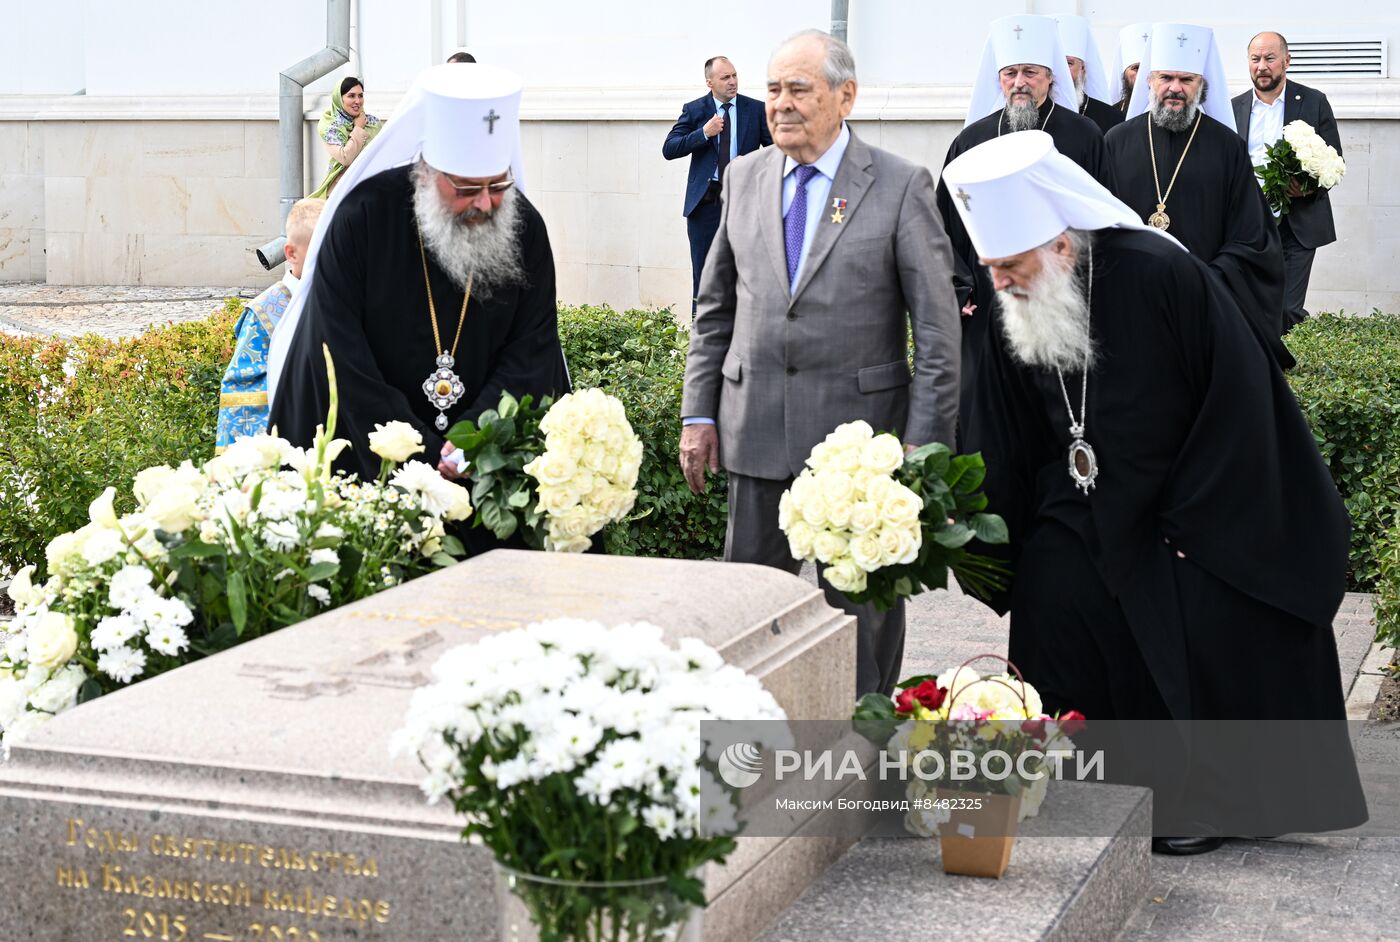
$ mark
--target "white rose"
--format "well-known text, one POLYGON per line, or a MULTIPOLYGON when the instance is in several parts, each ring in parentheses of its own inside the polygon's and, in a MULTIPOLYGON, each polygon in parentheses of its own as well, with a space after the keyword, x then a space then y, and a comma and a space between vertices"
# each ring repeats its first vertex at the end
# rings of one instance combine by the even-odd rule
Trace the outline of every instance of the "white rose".
POLYGON ((861 456, 861 466, 875 474, 891 474, 902 466, 904 458, 903 446, 895 436, 888 434, 882 434, 876 436, 864 445, 861 456))
POLYGON ((846 554, 848 540, 829 530, 822 530, 817 533, 813 543, 813 550, 819 562, 830 564, 838 558, 846 554))
POLYGON ((787 533, 790 551, 793 558, 809 561, 813 559, 813 547, 817 534, 816 529, 804 521, 797 521, 787 533))
POLYGON ((169 480, 174 477, 175 473, 174 469, 168 466, 162 465, 148 468, 138 473, 134 479, 133 491, 138 500, 143 506, 151 501, 164 487, 169 480))
POLYGON ((880 524, 879 508, 876 504, 862 500, 855 503, 852 508, 849 524, 851 531, 858 536, 868 534, 877 529, 880 524))
POLYGON ((174 534, 183 532, 194 523, 198 509, 197 505, 201 494, 199 489, 182 482, 173 481, 153 497, 146 507, 146 514, 155 522, 158 527, 168 533, 174 534))
POLYGON ((43 591, 32 583, 32 576, 36 569, 35 565, 26 565, 15 574, 8 589, 8 595, 15 604, 17 610, 21 610, 38 604, 44 597, 43 591))
POLYGON ((109 485, 91 504, 89 509, 90 520, 94 525, 105 528, 117 528, 118 520, 114 510, 115 489, 109 485))
POLYGON ((470 497, 470 493, 467 488, 454 484, 450 484, 451 488, 449 505, 443 515, 448 521, 460 521, 468 519, 473 514, 473 508, 470 497))
POLYGON ((851 476, 845 472, 832 470, 822 472, 817 475, 817 480, 823 500, 829 505, 838 502, 849 502, 853 497, 853 486, 851 476))
POLYGON ((880 517, 885 526, 911 529, 917 527, 923 507, 922 499, 909 488, 896 482, 887 492, 879 503, 879 511, 880 517))
MULTIPOLYGON (((84 542, 82 556, 90 566, 99 566, 120 554, 126 549, 126 544, 120 531, 103 527, 98 529, 84 542)), ((94 523, 89 526, 99 526, 94 523)))
POLYGON ((67 561, 81 556, 82 546, 88 535, 82 530, 60 534, 51 541, 46 548, 46 558, 50 572, 61 570, 67 561))
POLYGON ((576 459, 558 450, 550 449, 524 466, 524 471, 536 479, 541 486, 562 487, 574 477, 578 469, 576 459))
POLYGON ((52 669, 66 664, 76 651, 79 640, 71 616, 61 612, 47 611, 29 628, 27 643, 30 664, 52 669))
POLYGON ((829 525, 834 528, 844 530, 849 527, 854 506, 848 498, 837 502, 829 502, 827 506, 827 515, 829 525))
POLYGON ((375 431, 369 432, 368 439, 370 451, 386 460, 397 463, 405 461, 410 457, 425 450, 420 432, 410 424, 400 421, 392 421, 384 424, 375 423, 375 431))
POLYGON ((817 528, 824 527, 828 521, 828 514, 826 504, 820 493, 812 493, 809 498, 801 503, 800 507, 803 519, 807 523, 817 528))
POLYGON ((29 695, 29 702, 35 709, 50 713, 57 713, 70 708, 76 705, 78 692, 88 676, 79 665, 70 665, 53 673, 47 681, 29 695))
POLYGON ((784 533, 788 531, 795 517, 791 490, 785 490, 780 498, 778 510, 778 525, 784 533))
POLYGON ((855 564, 863 571, 871 572, 881 567, 883 558, 883 551, 877 535, 870 531, 855 537, 849 544, 850 555, 855 564))
POLYGON ((921 534, 916 530, 886 526, 879 531, 878 537, 885 565, 903 565, 912 562, 917 556, 921 543, 921 534))
POLYGON ((860 569, 850 557, 844 557, 824 569, 823 576, 832 587, 843 593, 854 593, 864 591, 867 586, 867 580, 866 573, 860 569))
POLYGON ((862 446, 874 436, 873 428, 863 420, 857 420, 840 425, 829 434, 826 440, 839 448, 844 449, 854 446, 862 446))

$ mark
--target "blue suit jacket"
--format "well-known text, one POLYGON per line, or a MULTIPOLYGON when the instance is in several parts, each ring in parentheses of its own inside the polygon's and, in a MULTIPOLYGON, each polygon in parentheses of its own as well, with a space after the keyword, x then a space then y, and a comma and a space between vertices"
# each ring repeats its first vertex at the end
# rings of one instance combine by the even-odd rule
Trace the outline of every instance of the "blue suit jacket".
MULTIPOLYGON (((687 155, 691 157, 683 214, 688 217, 699 203, 718 164, 719 135, 709 139, 704 136, 703 127, 715 114, 713 96, 708 93, 702 97, 687 103, 663 144, 663 154, 666 159, 673 160, 687 155)), ((734 100, 737 111, 739 139, 736 153, 743 155, 773 143, 767 126, 764 103, 743 95, 736 95, 734 100)))

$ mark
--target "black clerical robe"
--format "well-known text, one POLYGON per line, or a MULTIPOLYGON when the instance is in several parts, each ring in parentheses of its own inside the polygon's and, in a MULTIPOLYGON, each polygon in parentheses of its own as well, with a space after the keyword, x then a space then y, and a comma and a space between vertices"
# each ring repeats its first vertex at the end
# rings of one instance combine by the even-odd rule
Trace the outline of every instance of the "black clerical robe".
POLYGON ((1126 122, 1106 135, 1106 144, 1117 184, 1116 195, 1147 221, 1159 204, 1148 137, 1150 127, 1156 154, 1157 179, 1164 195, 1178 165, 1182 164, 1165 206, 1170 222, 1169 232, 1220 275, 1242 311, 1256 323, 1274 357, 1286 368, 1295 363, 1282 341, 1284 274, 1282 246, 1276 224, 1254 176, 1244 141, 1232 130, 1204 113, 1189 152, 1182 161, 1192 131, 1168 132, 1152 124, 1147 113, 1126 122))
POLYGON ((1122 123, 1124 119, 1124 112, 1115 106, 1086 95, 1080 113, 1094 122, 1105 135, 1114 127, 1122 123))
MULTIPOLYGON (((1104 720, 1333 720, 1313 725, 1318 755, 1297 757, 1319 777, 1298 785, 1329 797, 1311 809, 1275 802, 1254 818, 1248 803, 1282 779, 1277 766, 1228 770, 1229 794, 1213 793, 1217 811, 1241 795, 1247 804, 1222 821, 1239 834, 1350 827, 1366 817, 1344 724, 1345 713, 1332 621, 1346 586, 1349 518, 1289 386, 1228 293, 1202 262, 1150 232, 1109 229, 1094 233, 1091 329, 1099 355, 1088 376, 1085 438, 1096 454, 1100 474, 1087 497, 1067 472, 1070 419, 1066 397, 1079 415, 1082 372, 1064 375, 1013 360, 997 320, 965 428, 964 449, 983 453, 990 509, 1004 516, 1011 532, 1012 587, 992 604, 1011 613, 1011 657, 1041 691, 1049 710, 1076 708, 1104 720)), ((1232 753, 1210 757, 1229 766, 1232 753)))
MULTIPOLYGON (((961 398, 965 408, 968 392, 976 383, 977 365, 987 334, 988 314, 992 305, 994 293, 988 272, 978 261, 978 254, 953 204, 953 197, 940 177, 935 196, 954 254, 954 286, 959 306, 965 306, 969 301, 976 306, 973 315, 962 317, 961 398)), ((1040 108, 1042 130, 1051 135, 1058 151, 1082 167, 1110 191, 1114 189, 1112 171, 1101 131, 1091 120, 1057 105, 1051 97, 1040 108)), ((966 127, 956 138, 947 153, 944 166, 974 146, 1011 132, 1005 125, 1004 110, 1000 110, 966 127)))
MULTIPOLYGON (((408 167, 387 170, 360 183, 338 208, 320 247, 305 307, 289 350, 270 415, 270 424, 296 446, 308 446, 328 411, 328 385, 321 344, 328 345, 336 367, 339 402, 336 435, 352 442, 336 466, 364 477, 376 476, 381 460, 368 450, 368 436, 376 424, 397 420, 413 424, 426 444, 421 460, 436 465, 445 436, 433 425, 438 413, 422 390, 423 381, 436 369, 437 348, 430 319, 408 167)), ((453 367, 465 385, 465 395, 446 414, 451 424, 497 406, 502 390, 517 395, 560 396, 569 388, 557 327, 554 263, 545 225, 536 208, 519 192, 520 241, 526 284, 498 290, 487 300, 474 293, 467 306, 453 367)), ((464 293, 428 254, 427 263, 442 344, 450 349, 458 327, 464 293)))

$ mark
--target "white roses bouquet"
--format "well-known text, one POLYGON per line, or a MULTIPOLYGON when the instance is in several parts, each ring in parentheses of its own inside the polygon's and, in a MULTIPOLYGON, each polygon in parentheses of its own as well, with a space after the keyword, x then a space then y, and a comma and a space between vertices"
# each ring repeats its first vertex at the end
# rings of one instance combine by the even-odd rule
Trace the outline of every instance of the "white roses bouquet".
MULTIPOLYGON (((532 876, 567 881, 625 882, 661 878, 687 902, 703 904, 703 886, 694 871, 705 862, 722 860, 734 849, 735 807, 732 795, 703 763, 702 720, 785 720, 783 710, 755 678, 723 662, 716 650, 690 637, 670 647, 655 624, 625 624, 609 628, 595 622, 560 618, 496 635, 446 653, 432 668, 434 683, 415 692, 404 728, 395 736, 395 750, 415 753, 429 772, 422 786, 431 802, 447 796, 467 819, 463 837, 484 842, 501 865, 532 876)), ((561 896, 515 884, 544 939, 593 939, 600 918, 619 933, 609 938, 662 939, 668 925, 651 923, 655 910, 623 889, 608 893, 561 896)), ((786 724, 754 723, 755 737, 785 735, 786 724)), ((786 738, 762 745, 791 746, 786 738)))
POLYGON ((531 548, 565 552, 584 552, 591 544, 591 537, 608 524, 622 520, 633 507, 644 446, 631 428, 621 402, 597 388, 571 392, 553 403, 547 398, 535 409, 529 395, 520 400, 504 393, 498 409, 485 411, 476 422, 457 423, 446 437, 464 453, 479 522, 503 541, 518 531, 531 548))
MULTIPOLYGON (((464 519, 472 513, 468 493, 422 462, 388 463, 380 482, 362 482, 330 471, 332 461, 349 442, 333 439, 333 422, 311 449, 301 450, 265 434, 241 439, 204 465, 156 466, 140 472, 133 482, 136 511, 119 517, 114 510, 115 488, 109 487, 90 506, 90 524, 55 538, 46 549, 48 580, 36 585, 33 565, 22 569, 9 588, 18 615, 0 637, 0 725, 7 745, 27 730, 79 702, 191 661, 454 562, 464 553, 459 542, 444 532, 444 521, 464 519)), ((402 440, 407 426, 380 430, 402 440)))
POLYGON ((1267 148, 1265 164, 1254 168, 1261 180, 1264 194, 1274 211, 1282 216, 1289 212, 1292 198, 1313 194, 1318 188, 1330 189, 1340 182, 1346 171, 1345 162, 1338 152, 1304 121, 1296 120, 1285 125, 1282 139, 1267 148))
POLYGON ((906 456, 901 442, 892 434, 875 434, 868 422, 854 421, 840 426, 814 447, 804 469, 780 500, 778 521, 795 559, 820 563, 825 580, 857 603, 872 602, 883 609, 926 588, 946 587, 947 571, 952 569, 964 589, 980 596, 996 588, 1003 573, 1000 564, 963 549, 975 537, 990 545, 1008 541, 1002 518, 983 512, 987 498, 978 491, 985 473, 980 456, 954 456, 941 444, 925 445, 906 456))

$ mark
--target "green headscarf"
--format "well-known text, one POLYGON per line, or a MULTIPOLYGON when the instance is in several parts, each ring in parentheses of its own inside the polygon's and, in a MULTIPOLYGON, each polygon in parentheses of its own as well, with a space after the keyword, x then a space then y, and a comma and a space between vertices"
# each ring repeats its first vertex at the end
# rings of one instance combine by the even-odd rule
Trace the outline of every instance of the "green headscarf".
MULTIPOLYGON (((322 116, 318 124, 317 134, 319 139, 326 143, 342 145, 348 141, 354 129, 354 118, 345 111, 340 84, 332 92, 331 105, 322 116)), ((328 198, 331 189, 347 168, 333 158, 328 161, 327 173, 318 189, 311 194, 309 198, 328 198)), ((366 114, 366 147, 383 127, 383 122, 375 116, 366 114)), ((357 81, 356 86, 364 84, 357 81)))

